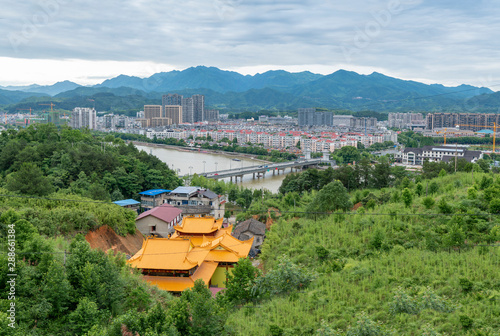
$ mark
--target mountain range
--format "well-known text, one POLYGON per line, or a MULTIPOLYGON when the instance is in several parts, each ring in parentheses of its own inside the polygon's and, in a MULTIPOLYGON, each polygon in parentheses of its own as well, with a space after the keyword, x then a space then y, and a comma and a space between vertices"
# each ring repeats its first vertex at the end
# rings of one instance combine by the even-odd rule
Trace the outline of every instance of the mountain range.
POLYGON ((471 106, 477 109, 490 110, 495 107, 496 96, 487 98, 495 93, 489 89, 465 85, 450 87, 437 84, 430 85, 417 82, 398 79, 375 72, 369 75, 362 75, 351 71, 339 70, 327 76, 308 72, 291 73, 283 70, 269 71, 251 76, 212 67, 197 66, 180 71, 161 72, 146 78, 122 75, 104 81, 94 86, 81 86, 68 80, 48 86, 37 85, 0 87, 0 104, 8 105, 7 110, 28 107, 40 109, 37 103, 41 101, 53 101, 58 103, 58 108, 69 109, 93 98, 98 110, 116 112, 139 109, 145 104, 160 104, 162 93, 177 93, 188 95, 199 93, 206 95, 206 105, 221 109, 250 110, 268 109, 291 110, 301 107, 320 107, 336 109, 391 111, 414 110, 418 111, 465 110, 471 106))

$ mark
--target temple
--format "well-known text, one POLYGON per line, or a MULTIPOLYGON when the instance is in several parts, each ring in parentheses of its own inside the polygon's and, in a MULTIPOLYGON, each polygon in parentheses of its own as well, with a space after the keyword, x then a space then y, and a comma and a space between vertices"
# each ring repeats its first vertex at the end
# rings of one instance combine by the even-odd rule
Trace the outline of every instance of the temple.
POLYGON ((147 238, 144 242, 142 247, 128 262, 133 266, 141 270, 146 280, 164 290, 172 292, 181 292, 188 288, 193 287, 196 280, 201 279, 210 287, 225 288, 226 276, 226 271, 230 272, 239 259, 247 257, 252 246, 253 238, 242 242, 231 235, 232 226, 222 228, 222 218, 217 220, 213 217, 201 217, 189 216, 183 218, 181 225, 174 226, 175 231, 170 238, 147 238))

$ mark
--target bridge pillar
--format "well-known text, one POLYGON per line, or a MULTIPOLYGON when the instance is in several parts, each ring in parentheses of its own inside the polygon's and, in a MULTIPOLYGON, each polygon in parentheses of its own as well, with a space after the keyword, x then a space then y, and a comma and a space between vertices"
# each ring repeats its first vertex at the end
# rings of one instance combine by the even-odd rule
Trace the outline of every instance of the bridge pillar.
POLYGON ((253 173, 253 179, 255 179, 255 173, 253 173))
POLYGON ((240 177, 240 182, 243 182, 243 175, 238 176, 240 177))
POLYGON ((232 180, 232 175, 230 178, 230 182, 232 183, 233 179, 232 180))
MULTIPOLYGON (((275 170, 273 170, 273 176, 275 176, 275 170)), ((278 174, 279 176, 279 172, 278 170, 278 174)))

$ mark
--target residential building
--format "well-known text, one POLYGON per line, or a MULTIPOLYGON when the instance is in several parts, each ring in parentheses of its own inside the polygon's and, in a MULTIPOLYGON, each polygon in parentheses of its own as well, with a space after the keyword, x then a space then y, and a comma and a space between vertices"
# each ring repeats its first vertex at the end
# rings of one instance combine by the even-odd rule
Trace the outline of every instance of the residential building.
POLYGON ((345 127, 349 128, 354 127, 355 122, 354 121, 355 117, 351 115, 334 115, 333 118, 333 126, 340 127, 345 127))
POLYGON ((388 127, 392 128, 407 129, 412 128, 415 126, 425 126, 425 120, 421 113, 388 113, 388 127))
POLYGON ((182 111, 183 115, 182 118, 183 122, 192 123, 196 122, 195 121, 194 116, 194 102, 193 98, 183 98, 182 101, 182 111))
POLYGON ((173 227, 176 232, 169 238, 149 238, 144 241, 142 249, 127 261, 131 266, 140 269, 145 280, 163 290, 179 293, 194 286, 195 281, 201 279, 208 287, 224 288, 227 281, 227 274, 231 272, 238 260, 247 257, 253 244, 253 238, 246 241, 241 241, 231 235, 232 226, 222 228, 222 219, 217 220, 212 217, 199 217, 189 216, 183 218, 181 224, 173 227))
POLYGON ((133 210, 137 212, 139 212, 140 208, 140 202, 132 199, 128 199, 124 200, 114 201, 113 203, 125 208, 133 210))
POLYGON ((145 105, 144 108, 145 119, 149 119, 150 120, 153 118, 159 118, 163 117, 162 108, 162 106, 160 105, 145 105))
POLYGON ((205 121, 205 116, 204 111, 205 113, 204 105, 205 107, 204 100, 204 95, 196 94, 191 97, 193 100, 193 118, 194 122, 198 122, 205 121))
POLYGON ((183 120, 182 110, 182 106, 178 105, 165 105, 163 106, 164 112, 164 117, 168 118, 171 120, 171 124, 177 125, 182 124, 183 120))
POLYGON ((72 112, 71 116, 70 125, 71 127, 76 129, 85 128, 92 130, 96 129, 96 110, 92 108, 75 107, 72 112))
POLYGON ((143 210, 149 210, 161 205, 165 203, 165 198, 171 191, 172 190, 160 189, 154 189, 145 191, 139 193, 140 196, 141 194, 141 206, 143 210))
POLYGON ((219 119, 219 110, 212 109, 208 109, 204 111, 205 115, 205 120, 208 121, 218 121, 219 119))
POLYGON ((252 218, 251 218, 238 224, 233 230, 232 235, 238 239, 244 241, 248 240, 253 238, 252 248, 250 252, 250 256, 252 257, 256 255, 260 252, 260 248, 263 242, 265 237, 266 225, 263 223, 252 218))
POLYGON ((162 106, 171 105, 182 105, 182 102, 183 96, 178 94, 167 94, 162 96, 162 106))
POLYGON ((223 218, 225 210, 225 200, 223 196, 218 195, 210 190, 199 187, 177 187, 168 194, 164 196, 164 202, 173 205, 182 210, 184 215, 210 215, 217 219, 223 218))
POLYGON ((136 227, 143 235, 148 236, 152 235, 162 237, 167 237, 174 232, 173 227, 181 222, 182 218, 182 210, 179 209, 169 204, 163 204, 140 214, 136 219, 136 227))

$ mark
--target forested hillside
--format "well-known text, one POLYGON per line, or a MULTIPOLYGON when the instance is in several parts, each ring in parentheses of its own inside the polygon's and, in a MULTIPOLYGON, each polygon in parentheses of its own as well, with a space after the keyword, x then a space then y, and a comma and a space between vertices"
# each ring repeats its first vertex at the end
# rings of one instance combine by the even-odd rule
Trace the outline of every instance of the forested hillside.
POLYGON ((125 256, 91 249, 80 233, 106 224, 122 235, 134 230, 134 213, 98 198, 109 200, 110 194, 132 195, 157 177, 162 186, 175 186, 179 181, 162 162, 111 136, 104 138, 69 129, 58 130, 49 124, 23 130, 3 132, 1 138, 0 238, 3 248, 0 254, 0 335, 85 335, 89 336, 240 335, 436 335, 499 336, 500 325, 500 177, 490 170, 488 159, 476 165, 458 160, 456 173, 454 163, 425 163, 422 173, 409 173, 384 161, 374 164, 362 157, 357 165, 325 170, 310 169, 286 178, 278 194, 243 189, 231 184, 195 176, 191 183, 211 188, 218 193, 226 193, 238 220, 254 217, 270 224, 256 268, 250 260, 241 259, 228 279, 227 290, 214 297, 202 283, 176 297, 152 287, 125 263, 125 256), (15 321, 10 320, 11 294, 15 296, 15 321), (14 267, 7 252, 13 245, 17 254, 14 267), (13 271, 16 275, 14 294, 11 285, 13 271))
POLYGON ((154 188, 174 188, 180 185, 180 179, 161 160, 143 151, 138 151, 132 144, 126 145, 124 141, 110 136, 94 136, 88 131, 74 130, 66 126, 59 130, 53 124, 37 124, 18 131, 10 130, 0 133, 0 178, 8 190, 21 194, 44 196, 56 192, 76 194, 98 200, 113 200, 136 197, 138 192, 154 188))

